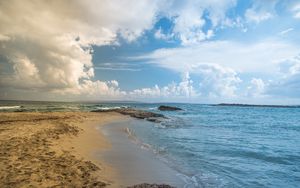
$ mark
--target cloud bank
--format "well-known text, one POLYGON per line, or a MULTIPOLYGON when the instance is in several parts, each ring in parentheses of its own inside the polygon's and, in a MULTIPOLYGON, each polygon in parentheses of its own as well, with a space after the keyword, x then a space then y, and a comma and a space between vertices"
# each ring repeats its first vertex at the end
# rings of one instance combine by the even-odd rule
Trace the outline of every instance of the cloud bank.
MULTIPOLYGON (((254 0, 240 15, 232 10, 239 4, 239 0, 207 0, 201 1, 189 0, 185 1, 177 0, 85 0, 55 0, 51 1, 43 0, 12 0, 6 1, 0 0, 0 98, 43 99, 80 99, 88 97, 89 99, 160 98, 167 99, 172 98, 197 98, 201 97, 220 98, 229 98, 243 96, 256 98, 271 95, 283 95, 289 97, 299 97, 299 48, 297 44, 280 40, 297 31, 297 27, 289 26, 276 33, 276 37, 266 37, 262 40, 241 42, 237 40, 214 39, 223 28, 237 28, 247 33, 248 27, 255 26, 278 17, 276 10, 279 1, 275 0, 264 2, 254 0), (162 48, 132 59, 146 61, 158 67, 173 71, 181 75, 181 81, 173 82, 164 86, 154 85, 153 87, 139 88, 132 91, 123 91, 117 80, 102 80, 100 75, 95 75, 96 70, 111 70, 138 72, 142 68, 129 66, 125 63, 94 65, 93 60, 94 47, 106 45, 122 45, 122 40, 129 44, 137 41, 149 31, 153 31, 153 37, 158 40, 178 42, 178 46, 166 49, 162 48), (154 28, 160 18, 167 18, 172 24, 167 33, 163 28, 154 28), (260 75, 267 75, 278 76, 278 80, 267 80, 260 75), (246 83, 243 78, 244 74, 252 75, 246 83), (239 91, 242 85, 245 91, 239 91)), ((285 8, 296 21, 299 17, 299 3, 294 2, 285 8)))
POLYGON ((98 1, 94 0, 82 1, 59 1, 33 0, 23 1, 13 0, 11 1, 0 1, 0 46, 1 68, 0 73, 1 79, 0 84, 2 93, 11 89, 20 90, 30 90, 59 93, 64 94, 80 94, 117 95, 121 94, 116 81, 103 82, 98 80, 94 82, 94 69, 92 61, 93 45, 101 46, 101 45, 117 43, 118 34, 128 41, 133 41, 142 34, 144 30, 151 28, 153 24, 158 3, 154 1, 98 1), (124 10, 124 6, 130 7, 131 11, 124 10))
MULTIPOLYGON (((215 26, 222 22, 225 18, 226 9, 236 4, 234 0, 226 0, 221 3, 212 1, 197 2, 189 1, 183 5, 181 1, 155 1, 107 0, 100 1, 94 0, 81 1, 77 0, 69 1, 60 1, 32 0, 24 1, 12 0, 10 1, 0 1, 0 57, 1 63, 0 76, 1 96, 6 95, 10 92, 20 92, 26 90, 43 93, 70 94, 78 95, 95 94, 101 96, 124 95, 124 91, 120 91, 118 84, 112 84, 118 81, 108 81, 94 80, 94 66, 92 62, 93 45, 98 46, 111 44, 118 45, 118 38, 121 37, 129 42, 134 41, 146 31, 152 28, 156 20, 161 15, 176 17, 174 31, 180 38, 183 44, 198 42, 213 35, 211 30, 203 33, 202 28, 206 21, 201 17, 206 9, 210 12, 209 16, 215 26), (123 7, 131 7, 129 11, 123 7)), ((186 94, 183 88, 184 81, 174 88, 182 93, 186 94)))

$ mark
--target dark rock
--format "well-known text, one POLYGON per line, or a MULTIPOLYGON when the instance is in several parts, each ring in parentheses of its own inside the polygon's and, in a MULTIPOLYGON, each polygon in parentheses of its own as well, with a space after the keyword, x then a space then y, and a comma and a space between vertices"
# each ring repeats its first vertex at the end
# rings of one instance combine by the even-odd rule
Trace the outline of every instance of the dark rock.
POLYGON ((144 184, 140 184, 136 185, 127 187, 128 188, 175 188, 175 187, 165 184, 152 184, 142 183, 144 184))
POLYGON ((124 115, 128 115, 135 118, 140 119, 144 119, 148 121, 159 123, 163 120, 161 119, 167 119, 164 115, 156 113, 140 110, 135 109, 131 108, 121 108, 119 109, 114 109, 102 110, 104 109, 98 110, 94 110, 91 112, 116 112, 124 115))
POLYGON ((147 118, 147 122, 148 121, 156 123, 161 123, 162 121, 157 118, 147 118))
POLYGON ((161 107, 160 105, 158 109, 161 111, 176 111, 183 110, 181 108, 169 106, 161 105, 161 107))

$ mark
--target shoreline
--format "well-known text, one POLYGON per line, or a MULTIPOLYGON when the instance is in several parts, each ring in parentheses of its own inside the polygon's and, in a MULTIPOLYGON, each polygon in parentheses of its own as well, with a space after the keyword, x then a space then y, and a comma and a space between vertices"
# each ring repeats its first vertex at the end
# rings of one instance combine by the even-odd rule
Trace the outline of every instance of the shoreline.
POLYGON ((85 122, 76 125, 82 130, 80 134, 75 137, 66 137, 60 141, 60 145, 61 149, 66 149, 72 152, 79 158, 83 160, 89 160, 100 168, 100 170, 96 172, 96 176, 102 181, 107 183, 106 187, 114 186, 112 187, 118 187, 116 180, 116 174, 117 169, 113 169, 111 166, 106 164, 103 160, 99 160, 95 155, 99 152, 104 152, 111 149, 111 145, 107 138, 103 135, 100 129, 105 125, 113 122, 127 119, 129 117, 113 112, 107 112, 102 115, 97 113, 90 112, 86 112, 88 116, 85 122))
POLYGON ((101 127, 101 131, 109 140, 112 146, 109 150, 99 153, 97 156, 107 164, 110 164, 113 168, 118 170, 115 177, 117 178, 119 187, 127 187, 133 185, 140 185, 146 182, 146 183, 163 185, 167 186, 168 185, 176 187, 184 187, 185 183, 178 177, 178 172, 173 169, 160 159, 157 157, 159 157, 153 150, 150 146, 144 143, 135 136, 131 129, 131 125, 140 125, 144 123, 148 126, 153 126, 153 123, 137 119, 130 118, 117 121, 111 122, 101 127))
MULTIPOLYGON (((110 165, 97 157, 97 153, 105 152, 112 149, 111 140, 104 136, 100 130, 103 126, 122 121, 128 120, 130 117, 114 112, 97 113, 95 112, 48 112, 44 113, 38 112, 2 112, 0 115, 0 151, 1 155, 0 166, 0 185, 7 187, 20 187, 24 186, 43 187, 67 186, 84 187, 122 187, 119 183, 118 167, 110 165)), ((151 187, 155 185, 145 184, 135 187, 151 187)), ((166 184, 161 187, 171 187, 166 184)))

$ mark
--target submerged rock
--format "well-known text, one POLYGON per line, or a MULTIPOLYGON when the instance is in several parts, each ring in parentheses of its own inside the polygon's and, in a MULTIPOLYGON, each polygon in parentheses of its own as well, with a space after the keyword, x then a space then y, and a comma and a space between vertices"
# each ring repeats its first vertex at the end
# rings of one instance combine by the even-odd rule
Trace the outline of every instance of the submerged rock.
POLYGON ((141 119, 145 119, 145 120, 157 123, 160 123, 163 119, 167 119, 164 115, 156 113, 146 111, 130 108, 122 108, 118 109, 109 109, 105 110, 101 109, 97 110, 93 110, 92 112, 116 112, 124 115, 128 115, 135 118, 141 119))
POLYGON ((183 110, 181 108, 169 106, 161 105, 161 107, 160 105, 158 109, 161 111, 176 111, 183 110))
POLYGON ((175 188, 175 187, 165 184, 152 184, 142 183, 144 184, 140 184, 136 185, 127 187, 128 188, 175 188))

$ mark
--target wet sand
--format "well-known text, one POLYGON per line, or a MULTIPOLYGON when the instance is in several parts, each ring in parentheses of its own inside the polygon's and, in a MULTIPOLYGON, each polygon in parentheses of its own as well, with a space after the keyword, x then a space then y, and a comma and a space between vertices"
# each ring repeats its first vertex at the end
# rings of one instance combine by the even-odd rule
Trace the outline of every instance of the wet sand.
POLYGON ((159 157, 153 151, 152 149, 145 144, 140 142, 134 135, 130 134, 130 124, 137 124, 146 123, 150 126, 155 126, 150 123, 143 120, 136 120, 131 118, 127 119, 110 123, 102 127, 102 131, 104 135, 108 138, 112 146, 110 150, 105 151, 98 154, 99 158, 103 159, 106 163, 111 165, 113 168, 117 168, 118 172, 115 176, 118 180, 119 187, 126 187, 132 185, 141 184, 145 182, 155 184, 167 184, 176 187, 184 187, 185 183, 179 178, 178 173, 157 157, 159 157))

